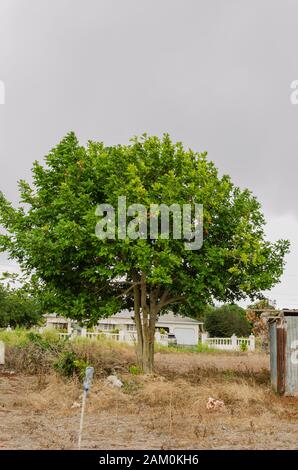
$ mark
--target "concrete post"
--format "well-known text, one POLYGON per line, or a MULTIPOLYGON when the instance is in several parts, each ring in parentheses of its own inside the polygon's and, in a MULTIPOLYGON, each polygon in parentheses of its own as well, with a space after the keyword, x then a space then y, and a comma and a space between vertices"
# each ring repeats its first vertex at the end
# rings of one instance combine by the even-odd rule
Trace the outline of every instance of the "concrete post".
POLYGON ((201 340, 202 344, 205 344, 207 342, 208 334, 207 332, 203 332, 202 334, 201 332, 201 340))
POLYGON ((254 351, 255 349, 255 336, 251 334, 249 337, 250 342, 249 345, 249 349, 250 351, 254 351))
POLYGON ((232 349, 235 350, 237 350, 238 349, 237 344, 237 337, 234 333, 231 338, 232 349))
POLYGON ((81 330, 81 335, 82 337, 86 337, 87 335, 87 328, 83 327, 81 330))
POLYGON ((160 344, 161 342, 161 335, 159 331, 156 331, 155 334, 155 339, 156 343, 160 344))
POLYGON ((125 342, 125 331, 120 329, 119 332, 119 342, 125 342))

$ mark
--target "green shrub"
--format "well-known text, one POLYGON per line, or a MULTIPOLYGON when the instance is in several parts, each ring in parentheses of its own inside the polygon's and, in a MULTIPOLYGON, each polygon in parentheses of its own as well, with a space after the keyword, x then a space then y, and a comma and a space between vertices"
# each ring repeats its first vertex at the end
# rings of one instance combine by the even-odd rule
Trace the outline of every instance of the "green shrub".
POLYGON ((4 330, 0 331, 0 340, 4 342, 6 345, 13 346, 23 346, 29 343, 30 341, 28 337, 28 330, 27 330, 23 328, 16 328, 16 329, 9 331, 4 330))
POLYGON ((103 337, 98 340, 81 337, 80 336, 71 341, 59 338, 59 331, 50 328, 39 334, 36 330, 17 329, 10 331, 0 331, 0 339, 6 342, 6 363, 7 367, 20 372, 33 373, 41 372, 46 373, 54 368, 63 375, 72 377, 74 375, 81 377, 85 374, 85 368, 90 364, 94 365, 97 376, 105 376, 110 373, 116 367, 122 366, 124 361, 128 369, 130 364, 134 365, 135 362, 134 347, 126 344, 103 337))
POLYGON ((198 352, 215 352, 216 350, 216 349, 211 347, 206 344, 199 342, 201 343, 198 343, 196 350, 198 352))
POLYGON ((137 375, 141 374, 141 371, 140 367, 139 367, 136 365, 131 365, 129 368, 129 372, 133 375, 137 375))
POLYGON ((33 343, 34 344, 43 350, 52 350, 61 349, 62 345, 62 341, 60 340, 59 335, 57 336, 51 331, 45 332, 41 334, 34 331, 29 331, 27 335, 28 337, 29 342, 33 343))
POLYGON ((227 304, 209 311, 206 315, 205 322, 205 328, 208 332, 211 337, 230 337, 234 334, 237 336, 248 336, 251 331, 251 326, 246 318, 245 310, 238 306, 233 304, 229 305, 227 304))
POLYGON ((240 345, 240 349, 242 352, 246 352, 248 350, 247 343, 245 342, 241 342, 240 345))
POLYGON ((61 341, 64 341, 64 339, 61 339, 59 335, 59 333, 61 332, 54 328, 45 328, 41 334, 45 341, 46 341, 49 343, 57 344, 58 343, 61 341))
POLYGON ((86 367, 89 365, 87 362, 77 357, 74 351, 63 351, 59 356, 57 361, 53 365, 54 369, 63 375, 67 377, 71 377, 76 375, 80 378, 83 379, 85 372, 86 367))
MULTIPOLYGON (((3 282, 3 276, 0 283, 0 327, 6 328, 9 324, 12 328, 19 327, 25 327, 29 328, 34 325, 40 324, 42 318, 40 306, 37 300, 23 288, 15 288, 11 287, 9 282, 5 284, 3 282)), ((10 276, 5 276, 9 280, 10 276)))

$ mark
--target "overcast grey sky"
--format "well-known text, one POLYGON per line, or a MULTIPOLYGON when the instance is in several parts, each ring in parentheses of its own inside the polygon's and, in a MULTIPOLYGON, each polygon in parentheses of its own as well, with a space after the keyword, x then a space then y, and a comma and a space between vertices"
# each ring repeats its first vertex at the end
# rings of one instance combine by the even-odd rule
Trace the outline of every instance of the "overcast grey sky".
MULTIPOLYGON (((271 240, 281 237, 290 239, 292 243, 291 253, 282 282, 268 294, 282 307, 298 307, 298 216, 297 201, 298 106, 290 103, 290 83, 298 77, 298 0, 26 0, 0 0, 0 78, 6 85, 6 104, 0 106, 0 147, 1 165, 0 188, 12 201, 17 201, 17 179, 29 177, 32 162, 43 157, 68 131, 74 130, 83 144, 90 138, 108 143, 126 143, 130 137, 145 131, 150 134, 170 133, 172 137, 199 151, 206 150, 221 172, 230 174, 235 184, 252 189, 262 203, 268 224, 268 235, 271 240)), ((9 263, 1 255, 2 270, 9 263)))

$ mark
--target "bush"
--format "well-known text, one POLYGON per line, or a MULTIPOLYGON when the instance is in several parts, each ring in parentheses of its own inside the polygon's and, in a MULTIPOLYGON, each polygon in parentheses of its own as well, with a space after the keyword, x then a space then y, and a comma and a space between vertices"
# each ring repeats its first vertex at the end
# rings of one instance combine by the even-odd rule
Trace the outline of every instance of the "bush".
POLYGON ((8 286, 9 284, 5 285, 0 282, 0 327, 6 327, 9 325, 13 327, 23 326, 24 327, 30 327, 39 324, 42 318, 42 314, 40 306, 37 300, 34 298, 27 292, 23 289, 14 289, 8 286))
POLYGON ((46 373, 50 371, 52 367, 53 362, 58 352, 46 349, 42 346, 33 342, 27 342, 29 343, 17 346, 8 346, 6 350, 6 361, 5 365, 9 368, 14 370, 31 374, 41 373, 46 373))
POLYGON ((42 338, 44 338, 44 340, 52 344, 56 344, 60 342, 62 342, 65 340, 60 338, 59 333, 61 332, 54 328, 45 328, 41 334, 42 338))
POLYGON ((246 317, 245 310, 238 306, 233 304, 229 305, 224 305, 218 308, 213 309, 206 314, 205 324, 205 328, 208 332, 211 337, 230 337, 234 334, 238 336, 248 336, 251 332, 251 326, 246 317))
POLYGON ((128 370, 129 366, 135 362, 135 351, 133 347, 117 341, 112 341, 104 337, 100 340, 80 337, 72 341, 60 339, 58 331, 53 329, 45 329, 43 333, 39 333, 34 330, 26 330, 22 328, 9 331, 0 331, 0 340, 4 341, 6 345, 6 367, 22 372, 31 373, 45 373, 54 368, 58 372, 66 376, 71 376, 75 375, 81 377, 85 374, 85 369, 90 363, 95 369, 96 376, 105 376, 110 374, 113 370, 118 369, 128 370))
POLYGON ((85 361, 77 357, 74 351, 63 351, 60 355, 57 361, 53 365, 55 369, 63 375, 67 377, 71 377, 75 375, 82 379, 84 378, 86 368, 89 364, 85 361))
POLYGON ((13 346, 23 346, 29 343, 28 332, 29 331, 23 328, 16 328, 15 330, 9 331, 4 330, 0 331, 0 340, 4 342, 6 345, 13 346))
POLYGON ((138 375, 142 373, 141 368, 136 365, 131 365, 129 368, 129 372, 133 375, 138 375))
POLYGON ((196 350, 198 352, 218 352, 217 350, 209 346, 207 345, 209 344, 204 344, 200 342, 201 343, 198 343, 196 350))
POLYGON ((248 349, 247 343, 245 342, 241 342, 240 345, 240 349, 242 352, 246 352, 248 349))

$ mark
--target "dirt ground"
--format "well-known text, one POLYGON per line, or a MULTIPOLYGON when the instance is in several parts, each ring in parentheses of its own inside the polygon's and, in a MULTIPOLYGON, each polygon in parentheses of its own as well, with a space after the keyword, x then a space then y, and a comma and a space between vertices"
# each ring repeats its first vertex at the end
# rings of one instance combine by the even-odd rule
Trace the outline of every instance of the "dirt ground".
MULTIPOLYGON (((129 374, 123 370, 117 374, 124 384, 121 389, 116 389, 107 383, 105 378, 95 380, 88 398, 82 444, 82 449, 298 449, 298 397, 278 397, 270 389, 268 366, 268 356, 264 354, 241 354, 177 353, 161 352, 156 355, 157 374, 153 377, 129 374), (224 407, 217 410, 208 410, 206 406, 209 396, 224 401, 224 407)), ((76 379, 63 379, 55 374, 33 376, 2 371, 0 375, 0 449, 75 449, 77 444, 82 386, 76 379)))

